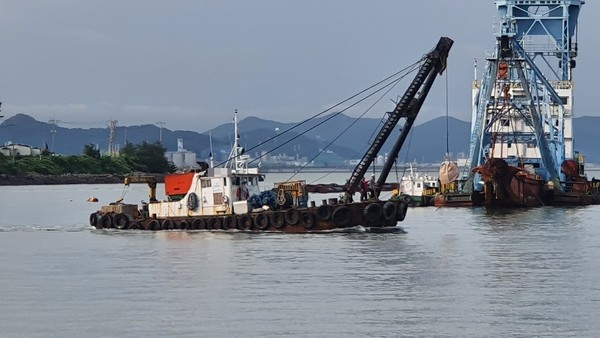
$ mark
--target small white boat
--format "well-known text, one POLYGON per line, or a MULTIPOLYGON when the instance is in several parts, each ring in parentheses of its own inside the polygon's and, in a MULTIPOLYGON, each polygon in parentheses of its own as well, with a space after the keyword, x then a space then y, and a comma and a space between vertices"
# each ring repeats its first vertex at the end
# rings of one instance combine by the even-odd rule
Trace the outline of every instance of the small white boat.
POLYGON ((410 197, 410 206, 429 206, 433 205, 435 194, 439 192, 439 182, 437 178, 426 174, 422 174, 417 171, 411 162, 409 169, 409 173, 401 178, 399 186, 401 195, 410 197))

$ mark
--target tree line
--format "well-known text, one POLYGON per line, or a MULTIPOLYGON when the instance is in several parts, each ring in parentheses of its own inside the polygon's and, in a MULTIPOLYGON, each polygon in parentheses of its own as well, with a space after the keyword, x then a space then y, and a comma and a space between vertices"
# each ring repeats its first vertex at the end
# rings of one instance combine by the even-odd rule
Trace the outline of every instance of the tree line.
POLYGON ((80 174, 125 174, 136 172, 159 174, 174 172, 176 168, 165 158, 166 149, 159 143, 150 143, 145 142, 135 145, 128 142, 116 156, 101 156, 101 152, 92 144, 85 145, 81 156, 74 155, 64 156, 53 154, 47 150, 42 151, 40 156, 7 156, 0 153, 0 173, 11 175, 36 174, 45 175, 80 174))

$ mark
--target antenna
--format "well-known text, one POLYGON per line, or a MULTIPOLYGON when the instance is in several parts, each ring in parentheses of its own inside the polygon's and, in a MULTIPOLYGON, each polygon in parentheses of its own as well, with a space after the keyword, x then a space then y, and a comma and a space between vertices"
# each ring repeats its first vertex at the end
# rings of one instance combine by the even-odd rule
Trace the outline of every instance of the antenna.
POLYGON ((156 122, 156 125, 159 126, 159 143, 163 144, 162 143, 162 134, 163 136, 162 130, 166 123, 161 121, 156 122))
POLYGON ((115 141, 116 129, 118 120, 111 120, 108 122, 109 132, 109 137, 108 152, 109 156, 115 156, 116 154, 115 141))
POLYGON ((55 137, 57 124, 59 121, 55 119, 48 120, 51 125, 51 131, 50 129, 51 135, 51 152, 54 153, 55 151, 55 137))

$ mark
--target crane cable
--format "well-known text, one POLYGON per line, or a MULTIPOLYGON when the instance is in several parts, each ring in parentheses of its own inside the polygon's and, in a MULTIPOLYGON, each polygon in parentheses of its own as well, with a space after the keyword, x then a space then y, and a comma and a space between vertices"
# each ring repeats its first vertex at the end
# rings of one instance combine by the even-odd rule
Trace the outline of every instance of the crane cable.
MULTIPOLYGON (((391 83, 385 86, 372 94, 373 95, 386 87, 389 87, 385 92, 360 115, 350 124, 333 139, 322 149, 315 155, 303 166, 288 179, 289 181, 294 177, 301 171, 306 168, 306 166, 319 156, 352 127, 378 103, 393 89, 395 88, 402 79, 413 71, 414 69, 401 77, 395 80, 391 83)), ((344 111, 350 108, 351 107, 347 107, 344 111)), ((367 98, 371 96, 370 94, 367 98)))
MULTIPOLYGON (((266 152, 268 154, 288 143, 296 139, 305 133, 316 128, 347 110, 377 93, 397 81, 398 80, 394 78, 419 64, 422 60, 416 62, 366 88, 344 100, 312 116, 289 128, 246 150, 247 153, 271 141, 280 136, 289 132, 326 113, 343 104, 356 98, 374 88, 392 79, 392 82, 385 85, 381 88, 352 104, 348 107, 332 115, 316 125, 304 131, 296 136, 276 147, 266 152)), ((235 155, 216 165, 218 167, 234 159, 235 155)), ((254 162, 260 159, 260 157, 249 162, 250 163, 254 162)))

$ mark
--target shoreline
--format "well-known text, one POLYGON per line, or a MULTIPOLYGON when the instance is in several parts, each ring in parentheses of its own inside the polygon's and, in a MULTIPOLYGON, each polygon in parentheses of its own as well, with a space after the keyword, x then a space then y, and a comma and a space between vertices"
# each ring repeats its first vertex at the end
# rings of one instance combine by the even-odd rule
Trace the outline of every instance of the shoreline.
MULTIPOLYGON (((74 174, 52 175, 29 174, 23 175, 16 175, 0 174, 0 186, 38 185, 56 185, 79 184, 124 184, 124 178, 128 175, 122 174, 74 174)), ((263 174, 276 173, 287 173, 296 172, 295 168, 282 168, 278 169, 268 169, 263 171, 263 174)), ((316 173, 331 171, 331 168, 313 168, 313 170, 306 170, 303 172, 318 172, 316 173)), ((600 167, 596 166, 588 166, 587 169, 588 174, 600 172, 600 167)), ((436 168, 429 166, 421 166, 418 171, 423 172, 427 172, 436 168)), ((157 177, 159 182, 165 181, 163 175, 152 174, 157 177)), ((341 170, 336 170, 339 172, 346 172, 341 170)), ((349 168, 348 172, 352 172, 349 168)))
POLYGON ((76 174, 54 175, 25 175, 19 176, 3 174, 0 174, 0 186, 38 185, 51 185, 74 184, 100 184, 123 183, 125 175, 105 174, 76 174))

